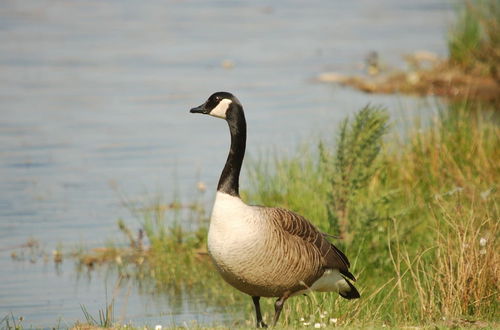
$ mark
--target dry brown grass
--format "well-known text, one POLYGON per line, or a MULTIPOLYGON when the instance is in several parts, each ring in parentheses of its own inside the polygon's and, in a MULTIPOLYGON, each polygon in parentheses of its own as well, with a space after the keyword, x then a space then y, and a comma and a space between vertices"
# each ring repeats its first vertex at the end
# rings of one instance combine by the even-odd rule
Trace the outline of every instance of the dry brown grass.
POLYGON ((419 313, 418 318, 423 320, 427 317, 441 315, 443 320, 452 320, 464 315, 476 315, 481 308, 483 314, 488 312, 495 313, 498 298, 500 274, 500 255, 498 251, 498 243, 494 241, 498 234, 498 219, 494 219, 488 212, 477 214, 461 208, 460 203, 450 204, 439 199, 436 204, 441 214, 434 217, 435 223, 434 227, 436 240, 435 244, 412 256, 404 244, 398 242, 395 247, 390 247, 392 261, 395 269, 399 304, 402 314, 419 313), (413 303, 415 294, 418 298, 418 304, 413 303))

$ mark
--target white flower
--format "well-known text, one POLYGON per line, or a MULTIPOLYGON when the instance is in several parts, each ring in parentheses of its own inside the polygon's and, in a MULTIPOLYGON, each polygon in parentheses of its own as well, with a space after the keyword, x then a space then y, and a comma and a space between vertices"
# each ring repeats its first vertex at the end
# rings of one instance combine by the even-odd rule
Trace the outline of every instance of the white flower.
POLYGON ((452 195, 458 192, 459 194, 462 190, 463 191, 464 188, 456 186, 453 189, 445 193, 447 195, 452 195))
POLYGON ((156 325, 155 328, 155 330, 162 330, 162 325, 156 325))
POLYGON ((315 323, 314 326, 314 328, 321 328, 321 324, 319 323, 315 323))
POLYGON ((487 239, 483 237, 481 237, 479 242, 480 246, 484 246, 482 247, 486 246, 487 242, 487 239))
POLYGON ((481 198, 484 200, 486 200, 488 198, 492 191, 492 188, 489 189, 480 193, 481 198))
POLYGON ((329 322, 330 320, 330 323, 336 324, 338 320, 337 318, 330 318, 329 322))
POLYGON ((312 323, 308 322, 304 322, 303 325, 306 326, 310 325, 312 323))
POLYGON ((303 316, 302 318, 301 316, 300 321, 303 322, 304 320, 303 316))

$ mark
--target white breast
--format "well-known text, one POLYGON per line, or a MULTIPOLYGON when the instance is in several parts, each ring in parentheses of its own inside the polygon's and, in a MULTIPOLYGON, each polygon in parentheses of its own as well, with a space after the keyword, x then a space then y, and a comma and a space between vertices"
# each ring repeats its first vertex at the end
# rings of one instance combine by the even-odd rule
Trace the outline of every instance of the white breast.
POLYGON ((247 263, 254 253, 259 253, 259 242, 263 240, 264 231, 258 218, 258 213, 255 208, 244 203, 240 198, 223 193, 217 192, 211 219, 208 236, 208 249, 212 257, 218 266, 224 268, 233 269, 241 263, 247 263))

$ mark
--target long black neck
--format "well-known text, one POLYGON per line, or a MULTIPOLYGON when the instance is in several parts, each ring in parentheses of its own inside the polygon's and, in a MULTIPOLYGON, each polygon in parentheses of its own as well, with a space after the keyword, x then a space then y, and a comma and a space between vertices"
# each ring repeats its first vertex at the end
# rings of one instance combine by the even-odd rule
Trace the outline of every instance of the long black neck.
POLYGON ((228 156, 224 168, 220 177, 217 189, 219 191, 230 195, 239 197, 239 177, 245 152, 246 144, 246 122, 243 110, 241 106, 237 104, 232 104, 233 109, 229 110, 227 121, 229 126, 231 138, 231 144, 228 156))

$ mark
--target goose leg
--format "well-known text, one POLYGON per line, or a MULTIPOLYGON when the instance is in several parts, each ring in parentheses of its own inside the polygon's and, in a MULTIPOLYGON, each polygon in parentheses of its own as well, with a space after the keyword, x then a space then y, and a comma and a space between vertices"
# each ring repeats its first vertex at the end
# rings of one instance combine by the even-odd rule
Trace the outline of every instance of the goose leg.
POLYGON ((275 310, 274 321, 273 326, 276 326, 278 320, 284 304, 287 299, 288 299, 290 295, 289 293, 285 293, 283 296, 278 299, 275 303, 275 310))
POLYGON ((252 299, 255 307, 256 315, 256 327, 258 328, 262 327, 263 328, 267 328, 267 325, 263 322, 261 313, 260 304, 260 297, 258 296, 252 296, 252 299))

